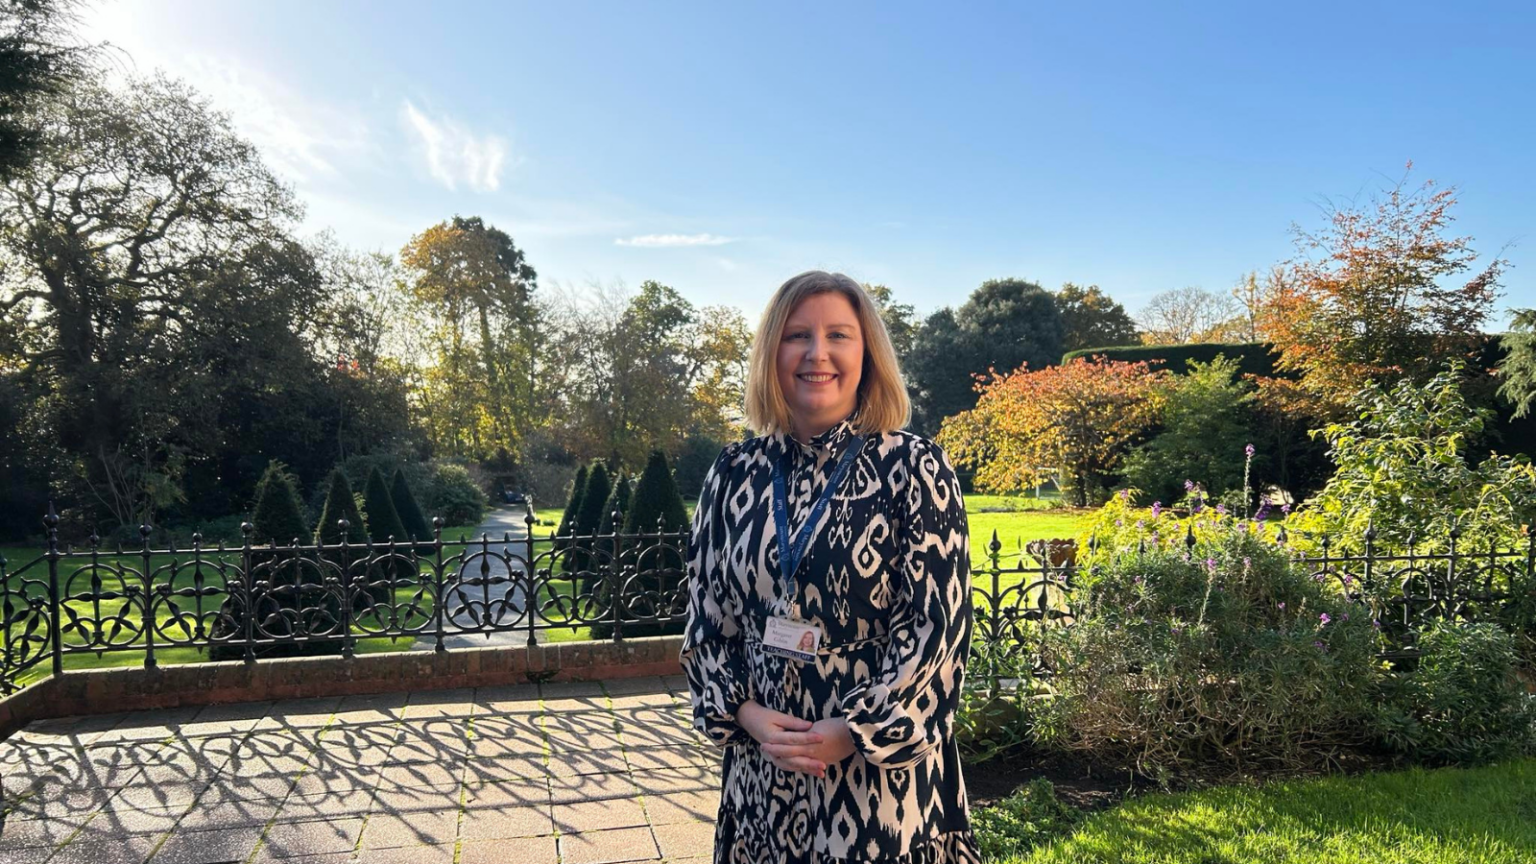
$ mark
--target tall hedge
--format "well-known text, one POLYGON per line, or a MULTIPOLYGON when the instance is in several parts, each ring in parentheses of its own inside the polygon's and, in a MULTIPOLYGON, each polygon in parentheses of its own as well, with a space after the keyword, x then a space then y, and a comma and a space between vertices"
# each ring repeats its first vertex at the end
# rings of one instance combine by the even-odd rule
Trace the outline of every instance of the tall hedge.
POLYGON ((338 525, 339 520, 346 519, 350 525, 344 535, 348 542, 361 544, 367 542, 367 533, 345 474, 339 468, 332 471, 328 483, 328 491, 314 535, 317 543, 326 544, 337 544, 342 542, 343 534, 338 525))
POLYGON ((422 511, 410 487, 402 469, 396 467, 391 481, 390 496, 406 536, 417 541, 430 541, 434 539, 432 528, 422 511))
POLYGON ((1080 357, 1103 356, 1112 361, 1125 362, 1144 362, 1161 361, 1155 368, 1165 369, 1177 375, 1188 373, 1188 360, 1209 364, 1219 355, 1238 362, 1238 377, 1249 374, 1265 377, 1294 377, 1291 373, 1280 374, 1275 371, 1280 354, 1269 343, 1190 343, 1192 344, 1114 346, 1082 349, 1065 353, 1062 358, 1063 364, 1080 357))
POLYGON ((302 513, 301 497, 294 480, 283 463, 272 459, 258 482, 252 522, 254 529, 252 538, 257 544, 272 541, 285 545, 304 538, 311 533, 306 527, 302 513))

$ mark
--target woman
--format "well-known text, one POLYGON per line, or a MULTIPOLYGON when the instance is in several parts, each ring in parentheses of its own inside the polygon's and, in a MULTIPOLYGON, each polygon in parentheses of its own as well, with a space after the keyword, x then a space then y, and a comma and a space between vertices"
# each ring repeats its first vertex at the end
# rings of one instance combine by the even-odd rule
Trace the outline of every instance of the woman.
POLYGON ((689 619, 682 652, 698 729, 726 750, 715 854, 716 864, 788 864, 792 862, 881 862, 885 864, 944 864, 977 861, 953 731, 971 629, 966 513, 953 470, 937 445, 903 430, 910 406, 885 328, 865 290, 846 276, 815 271, 793 277, 778 290, 763 316, 753 348, 747 388, 747 420, 761 436, 726 447, 708 474, 691 529, 689 619))

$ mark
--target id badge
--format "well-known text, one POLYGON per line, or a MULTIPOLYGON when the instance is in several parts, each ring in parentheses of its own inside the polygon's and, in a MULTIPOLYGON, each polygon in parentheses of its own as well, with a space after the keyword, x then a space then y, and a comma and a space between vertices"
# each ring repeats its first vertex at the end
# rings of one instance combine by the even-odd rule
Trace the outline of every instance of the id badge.
POLYGON ((780 617, 770 617, 766 620, 763 642, 764 652, 803 662, 814 660, 820 644, 821 630, 814 625, 780 617))

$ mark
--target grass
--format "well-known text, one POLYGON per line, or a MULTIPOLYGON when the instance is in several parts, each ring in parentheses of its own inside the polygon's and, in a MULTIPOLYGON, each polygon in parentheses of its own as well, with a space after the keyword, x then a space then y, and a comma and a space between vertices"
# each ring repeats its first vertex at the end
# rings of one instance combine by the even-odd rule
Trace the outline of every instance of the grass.
POLYGON ((1180 794, 1151 794, 1090 817, 1068 837, 1004 862, 1010 864, 1237 864, 1244 861, 1271 864, 1365 864, 1372 861, 1399 864, 1513 864, 1536 861, 1536 758, 1481 768, 1408 771, 1270 783, 1260 787, 1227 787, 1180 794))

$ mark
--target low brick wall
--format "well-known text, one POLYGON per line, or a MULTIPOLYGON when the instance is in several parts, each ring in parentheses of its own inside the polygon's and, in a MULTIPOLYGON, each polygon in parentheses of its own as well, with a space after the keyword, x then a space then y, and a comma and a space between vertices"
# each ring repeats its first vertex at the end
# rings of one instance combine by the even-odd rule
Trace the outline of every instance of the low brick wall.
POLYGON ((349 659, 333 656, 262 659, 250 664, 239 661, 173 665, 155 669, 129 668, 72 671, 36 683, 0 701, 0 739, 35 720, 122 711, 341 695, 357 695, 416 690, 452 689, 544 681, 596 680, 680 674, 681 635, 627 639, 622 642, 572 642, 533 646, 398 652, 359 655, 349 659))

